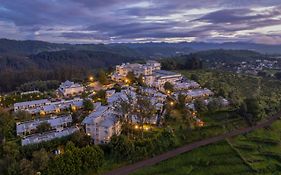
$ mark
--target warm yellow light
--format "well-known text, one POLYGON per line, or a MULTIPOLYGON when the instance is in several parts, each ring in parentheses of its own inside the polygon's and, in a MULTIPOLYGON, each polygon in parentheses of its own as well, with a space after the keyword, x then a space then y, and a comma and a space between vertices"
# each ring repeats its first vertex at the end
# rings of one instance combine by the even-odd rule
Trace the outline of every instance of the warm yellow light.
POLYGON ((169 94, 172 92, 169 90, 166 92, 169 94))
POLYGON ((93 92, 94 96, 96 93, 94 90, 93 92))
POLYGON ((125 83, 129 83, 129 80, 127 79, 125 79, 125 83))
POLYGON ((174 105, 174 102, 170 102, 170 105, 174 105))
POLYGON ((93 81, 94 79, 93 75, 92 77, 91 75, 89 78, 90 81, 93 81))
POLYGON ((73 106, 71 107, 72 111, 76 111, 76 106, 73 106))
POLYGON ((136 126, 133 128, 138 129, 139 128, 138 125, 134 125, 136 126))

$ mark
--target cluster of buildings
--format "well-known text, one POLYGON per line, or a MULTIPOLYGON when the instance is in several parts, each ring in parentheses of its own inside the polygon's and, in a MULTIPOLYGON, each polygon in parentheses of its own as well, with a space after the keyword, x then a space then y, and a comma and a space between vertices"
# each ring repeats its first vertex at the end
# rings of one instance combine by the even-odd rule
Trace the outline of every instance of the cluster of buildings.
POLYGON ((47 118, 36 119, 28 121, 16 123, 16 129, 17 135, 22 137, 21 141, 23 146, 25 145, 32 144, 41 143, 39 142, 47 141, 69 135, 79 130, 77 127, 70 126, 72 125, 72 116, 70 115, 65 115, 63 116, 54 116, 47 118), (43 133, 38 133, 38 127, 43 124, 47 124, 50 126, 50 130, 47 131, 43 133))
POLYGON ((136 63, 132 64, 128 63, 124 63, 121 65, 117 65, 115 71, 115 73, 111 76, 112 80, 117 81, 126 81, 126 76, 127 76, 129 72, 131 72, 137 77, 138 77, 142 76, 143 80, 143 82, 149 86, 159 88, 159 89, 164 87, 165 82, 175 83, 177 81, 181 80, 182 78, 181 74, 169 71, 161 70, 161 65, 160 63, 156 61, 151 60, 146 62, 146 64, 140 64, 136 63))
POLYGON ((68 100, 64 100, 64 99, 57 101, 53 101, 53 102, 47 99, 37 100, 23 102, 15 103, 14 106, 14 112, 21 111, 25 111, 31 114, 39 114, 43 115, 50 114, 58 113, 64 110, 72 108, 70 109, 74 110, 79 109, 83 107, 83 99, 79 98, 73 98, 75 99, 68 100))
MULTIPOLYGON (((116 92, 116 90, 112 89, 106 91, 106 105, 102 106, 100 102, 93 103, 94 105, 94 109, 80 124, 84 126, 86 134, 92 138, 96 144, 108 143, 113 135, 118 135, 121 131, 120 117, 124 115, 120 109, 120 101, 122 100, 128 102, 132 105, 136 104, 137 98, 141 95, 147 98, 157 111, 154 116, 144 122, 150 124, 156 124, 164 113, 165 109, 163 109, 168 97, 176 99, 180 93, 184 95, 189 99, 188 107, 194 107, 193 100, 199 98, 212 96, 213 92, 206 88, 201 88, 197 82, 190 80, 184 79, 181 74, 169 71, 161 70, 161 64, 155 61, 147 61, 146 64, 140 64, 136 63, 132 64, 128 63, 116 66, 115 72, 112 74, 111 79, 116 82, 127 81, 127 76, 130 71, 137 77, 142 77, 143 82, 148 86, 144 87, 138 87, 138 89, 130 86, 126 86, 120 92, 116 92), (174 94, 166 93, 164 90, 164 85, 167 81, 172 84, 174 88, 174 94)), ((58 117, 58 116, 18 123, 16 124, 17 135, 22 137, 22 145, 25 145, 38 143, 69 135, 79 130, 77 126, 72 126, 72 119, 71 115, 67 115, 58 117), (37 133, 36 130, 43 123, 48 123, 52 127, 50 131, 43 133, 37 133)), ((58 101, 53 101, 46 99, 15 103, 14 106, 14 111, 25 111, 31 114, 42 114, 40 115, 52 114, 56 115, 62 111, 67 109, 71 109, 75 110, 83 107, 83 100, 79 97, 67 100, 67 98, 81 94, 85 90, 83 86, 74 82, 66 81, 59 86, 58 91, 65 98, 58 101)), ((132 123, 137 126, 140 121, 135 114, 131 114, 132 123)), ((197 123, 202 121, 194 116, 197 123)))
POLYGON ((244 73, 256 75, 259 74, 257 73, 266 69, 280 69, 279 65, 278 67, 278 62, 279 61, 275 60, 258 59, 254 61, 247 61, 249 62, 244 61, 237 65, 236 68, 236 73, 244 73))
MULTIPOLYGON (((22 122, 18 122, 16 125, 16 129, 17 135, 21 137, 22 145, 34 144, 70 135, 79 130, 79 128, 75 126, 72 126, 72 116, 70 115, 56 116, 66 110, 70 109, 73 111, 83 108, 83 99, 78 97, 71 99, 65 99, 53 100, 45 99, 29 101, 21 102, 14 104, 14 112, 23 111, 27 112, 33 115, 37 115, 38 114, 43 115, 46 117, 33 120, 22 122), (38 133, 38 127, 44 123, 50 126, 50 130, 46 132, 42 133, 38 133), (47 117, 49 114, 54 116, 47 117)), ((80 94, 84 91, 84 87, 79 84, 67 81, 62 83, 58 89, 58 92, 63 96, 68 98, 80 94)), ((32 91, 27 93, 37 93, 37 91, 32 91)))
POLYGON ((211 68, 216 69, 220 69, 228 71, 230 71, 238 73, 244 73, 253 75, 257 75, 260 72, 268 70, 281 70, 281 62, 277 59, 279 58, 270 58, 266 59, 249 59, 246 61, 234 61, 236 62, 223 61, 212 63, 216 65, 211 65, 211 68))
MULTIPOLYGON (((83 120, 82 124, 85 126, 85 130, 88 135, 91 136, 95 143, 99 144, 108 143, 113 135, 118 135, 121 131, 121 125, 118 119, 123 116, 117 108, 119 108, 120 102, 122 100, 128 102, 132 105, 136 103, 137 97, 136 89, 130 87, 119 92, 115 92, 115 90, 110 90, 106 91, 107 97, 107 106, 101 106, 100 103, 95 103, 95 108, 93 112, 83 120)), ((163 94, 155 89, 153 88, 144 88, 142 90, 149 99, 152 105, 154 105, 156 109, 160 111, 163 109, 164 103, 168 95, 163 94)), ((156 113, 154 117, 153 115, 149 120, 144 121, 147 123, 152 124, 156 124, 159 116, 156 113)), ((132 124, 138 124, 139 122, 138 118, 132 114, 132 124)))

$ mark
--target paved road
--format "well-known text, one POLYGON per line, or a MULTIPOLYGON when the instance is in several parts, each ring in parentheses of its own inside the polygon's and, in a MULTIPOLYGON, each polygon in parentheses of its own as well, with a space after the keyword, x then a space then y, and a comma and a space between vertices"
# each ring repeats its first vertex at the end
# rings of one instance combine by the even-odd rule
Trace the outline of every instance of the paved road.
POLYGON ((231 137, 247 133, 254 130, 268 126, 269 126, 276 120, 281 116, 281 110, 280 112, 271 117, 267 120, 259 123, 255 126, 241 129, 232 131, 228 133, 206 139, 188 144, 178 148, 148 159, 141 161, 135 163, 130 165, 124 166, 106 173, 103 175, 126 175, 146 166, 150 166, 160 162, 171 158, 181 154, 192 150, 200 147, 206 145, 218 142, 230 137, 231 137))

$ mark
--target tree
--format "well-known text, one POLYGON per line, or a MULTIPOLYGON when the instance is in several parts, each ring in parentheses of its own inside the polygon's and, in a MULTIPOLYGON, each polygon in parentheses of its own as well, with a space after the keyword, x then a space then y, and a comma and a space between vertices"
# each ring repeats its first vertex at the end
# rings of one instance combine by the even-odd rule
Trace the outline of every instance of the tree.
POLYGON ((97 91, 97 93, 93 96, 93 100, 96 101, 100 101, 103 105, 107 104, 106 95, 106 91, 104 90, 101 90, 97 91))
POLYGON ((117 136, 113 136, 110 141, 109 144, 110 149, 113 156, 113 157, 119 161, 124 160, 129 160, 133 158, 135 151, 135 147, 132 141, 127 137, 121 134, 122 135, 117 136))
POLYGON ((32 166, 32 162, 26 159, 22 159, 20 162, 20 174, 23 175, 35 175, 36 173, 32 166))
POLYGON ((173 91, 174 89, 173 83, 172 85, 170 82, 165 82, 164 87, 165 90, 168 91, 173 91))
POLYGON ((96 171, 100 168, 104 161, 104 154, 102 150, 97 146, 88 146, 81 148, 73 147, 73 145, 72 144, 71 149, 67 148, 64 154, 59 155, 53 158, 53 160, 49 161, 49 165, 46 174, 53 175, 63 175, 67 174, 70 175, 83 174, 87 173, 90 171, 98 172, 96 171))
POLYGON ((19 158, 20 154, 19 146, 14 142, 12 141, 7 141, 9 142, 5 142, 3 145, 3 156, 7 158, 17 160, 19 158))
POLYGON ((10 139, 15 137, 15 121, 13 116, 12 116, 7 112, 1 111, 1 108, 0 110, 0 143, 4 142, 5 139, 10 139))
POLYGON ((245 101, 247 108, 247 112, 253 115, 255 121, 257 121, 261 119, 263 115, 264 111, 262 110, 264 110, 261 105, 257 99, 246 99, 245 101))
POLYGON ((203 100, 199 99, 197 101, 196 99, 194 103, 196 110, 200 113, 204 113, 208 111, 207 105, 204 104, 203 100))
POLYGON ((84 147, 91 144, 93 141, 91 137, 85 134, 85 132, 79 131, 71 135, 71 139, 69 139, 79 147, 84 147))
POLYGON ((119 84, 115 84, 113 88, 113 90, 114 88, 116 92, 121 92, 121 86, 119 84))
POLYGON ((115 105, 115 111, 119 114, 121 114, 117 117, 119 117, 119 122, 121 123, 122 129, 122 133, 125 134, 130 134, 130 127, 132 122, 132 118, 131 118, 133 113, 134 107, 134 100, 130 93, 129 95, 127 92, 126 97, 127 98, 119 98, 116 104, 115 105))
POLYGON ((32 119, 32 115, 29 113, 25 111, 19 111, 15 113, 14 117, 22 121, 27 121, 32 119))
POLYGON ((97 172, 100 167, 101 167, 104 162, 104 155, 102 150, 97 146, 88 146, 81 148, 80 152, 82 165, 82 170, 88 172, 86 171, 93 170, 95 172, 97 172))
POLYGON ((84 99, 83 101, 83 105, 85 110, 92 111, 94 108, 92 101, 88 99, 84 99))
POLYGON ((20 153, 19 146, 13 141, 8 141, 3 144, 3 156, 2 161, 3 159, 4 165, 3 170, 0 170, 6 172, 3 174, 6 174, 15 175, 19 173, 19 164, 18 162, 20 157, 20 153))
POLYGON ((51 126, 48 122, 44 122, 42 123, 36 127, 36 131, 39 133, 41 133, 51 130, 52 127, 51 126))
POLYGON ((129 84, 132 84, 136 82, 136 78, 133 72, 128 72, 128 75, 127 73, 126 79, 127 79, 129 84))
POLYGON ((191 74, 191 75, 190 79, 195 81, 198 82, 199 80, 199 76, 195 74, 191 74))
POLYGON ((156 115, 156 110, 154 106, 155 105, 152 105, 150 100, 147 95, 141 94, 136 96, 138 97, 137 98, 136 103, 134 107, 134 113, 137 118, 139 125, 140 123, 141 136, 143 139, 144 124, 147 123, 151 123, 151 118, 156 115))
POLYGON ((108 83, 107 75, 106 74, 104 70, 102 69, 100 69, 98 73, 98 77, 97 75, 98 79, 98 80, 102 85, 103 83, 103 85, 108 83))
POLYGON ((215 112, 219 110, 220 110, 221 106, 222 107, 220 99, 216 98, 213 99, 209 102, 207 106, 209 111, 211 112, 215 112))
POLYGON ((34 169, 38 171, 38 172, 42 172, 46 170, 48 166, 49 159, 50 159, 48 154, 46 150, 43 147, 41 150, 33 152, 32 157, 33 157, 32 160, 34 169))
POLYGON ((178 109, 183 110, 185 109, 186 100, 186 96, 182 94, 179 94, 178 96, 178 100, 177 107, 178 109))
POLYGON ((262 118, 264 114, 264 110, 257 99, 249 98, 251 99, 245 99, 245 100, 241 105, 239 111, 240 115, 241 115, 248 121, 250 125, 252 125, 258 121, 262 118))

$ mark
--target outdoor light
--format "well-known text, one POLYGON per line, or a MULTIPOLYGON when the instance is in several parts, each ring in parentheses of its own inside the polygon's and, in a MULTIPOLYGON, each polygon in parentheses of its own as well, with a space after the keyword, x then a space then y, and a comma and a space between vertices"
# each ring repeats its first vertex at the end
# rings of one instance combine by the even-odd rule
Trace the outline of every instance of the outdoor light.
POLYGON ((92 77, 91 75, 89 78, 90 81, 93 81, 94 79, 93 75, 92 77))

